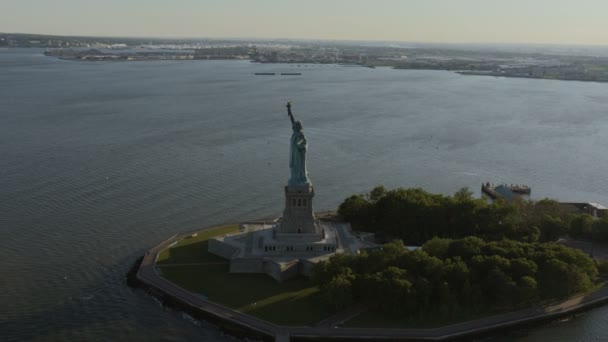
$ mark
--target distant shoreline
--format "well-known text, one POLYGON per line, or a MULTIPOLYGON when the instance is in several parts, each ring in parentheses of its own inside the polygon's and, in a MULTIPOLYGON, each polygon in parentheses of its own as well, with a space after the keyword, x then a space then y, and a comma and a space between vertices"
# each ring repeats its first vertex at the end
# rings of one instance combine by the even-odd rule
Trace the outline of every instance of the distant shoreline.
POLYGON ((570 67, 556 66, 541 66, 531 65, 523 67, 498 69, 486 61, 479 61, 475 64, 468 64, 456 59, 443 61, 423 60, 408 60, 386 59, 334 61, 328 60, 318 60, 310 59, 305 56, 288 60, 284 60, 276 58, 267 59, 259 56, 251 56, 240 50, 236 53, 227 53, 223 50, 209 49, 190 51, 156 50, 141 52, 104 52, 93 49, 81 51, 57 49, 44 51, 43 55, 64 60, 94 62, 105 61, 114 62, 137 61, 155 61, 234 60, 249 61, 253 63, 298 65, 303 64, 335 65, 352 67, 356 66, 369 68, 382 67, 388 67, 401 70, 433 70, 450 71, 467 76, 486 76, 569 81, 594 82, 608 83, 608 76, 579 70, 579 66, 570 67), (470 70, 463 68, 468 66, 475 69, 470 70))
POLYGON ((592 79, 576 78, 556 78, 538 77, 527 75, 522 75, 505 73, 493 72, 488 73, 484 72, 466 71, 456 71, 457 74, 468 76, 491 76, 495 77, 516 78, 534 79, 541 80, 549 80, 570 81, 589 82, 608 83, 608 79, 604 79, 596 80, 592 79))

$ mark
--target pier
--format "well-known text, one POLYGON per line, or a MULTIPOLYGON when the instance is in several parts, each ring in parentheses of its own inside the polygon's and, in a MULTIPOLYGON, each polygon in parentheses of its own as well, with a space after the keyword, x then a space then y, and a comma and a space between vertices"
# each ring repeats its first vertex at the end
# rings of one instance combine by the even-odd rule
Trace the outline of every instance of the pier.
POLYGON ((531 188, 525 185, 501 184, 497 185, 487 182, 486 183, 482 183, 481 188, 482 193, 488 196, 494 200, 503 199, 507 200, 511 200, 518 196, 524 195, 529 196, 531 193, 531 188))

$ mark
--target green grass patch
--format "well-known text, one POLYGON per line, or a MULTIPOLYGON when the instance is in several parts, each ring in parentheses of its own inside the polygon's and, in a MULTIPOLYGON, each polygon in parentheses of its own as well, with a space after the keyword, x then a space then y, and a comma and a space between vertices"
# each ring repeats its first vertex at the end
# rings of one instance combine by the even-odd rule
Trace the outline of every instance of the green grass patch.
POLYGON ((208 253, 207 240, 212 237, 238 231, 238 226, 232 226, 223 228, 200 232, 196 237, 187 237, 160 253, 156 265, 163 277, 180 286, 194 293, 198 293, 212 301, 225 305, 239 311, 282 325, 305 325, 314 323, 327 317, 332 313, 319 292, 318 287, 314 286, 311 281, 303 277, 292 279, 282 283, 277 282, 269 276, 262 274, 229 274, 229 261, 208 253))
POLYGON ((181 240, 176 244, 161 251, 157 259, 157 265, 194 263, 213 262, 220 262, 226 260, 208 253, 208 240, 212 237, 232 233, 239 230, 239 225, 233 225, 224 227, 197 232, 195 236, 188 236, 181 240))

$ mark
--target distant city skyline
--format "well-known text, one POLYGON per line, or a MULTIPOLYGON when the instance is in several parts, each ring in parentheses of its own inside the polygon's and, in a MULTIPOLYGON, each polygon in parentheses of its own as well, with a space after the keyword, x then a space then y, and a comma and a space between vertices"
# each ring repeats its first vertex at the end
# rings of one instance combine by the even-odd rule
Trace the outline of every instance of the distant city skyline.
POLYGON ((156 0, 133 0, 128 2, 116 0, 97 1, 85 0, 6 0, 0 12, 0 32, 31 33, 65 35, 153 37, 295 39, 396 41, 443 43, 503 43, 608 45, 608 20, 604 17, 608 10, 608 2, 600 0, 517 0, 503 1, 479 0, 385 0, 369 1, 357 0, 309 1, 296 3, 291 1, 263 0, 256 1, 182 0, 171 2, 156 0))

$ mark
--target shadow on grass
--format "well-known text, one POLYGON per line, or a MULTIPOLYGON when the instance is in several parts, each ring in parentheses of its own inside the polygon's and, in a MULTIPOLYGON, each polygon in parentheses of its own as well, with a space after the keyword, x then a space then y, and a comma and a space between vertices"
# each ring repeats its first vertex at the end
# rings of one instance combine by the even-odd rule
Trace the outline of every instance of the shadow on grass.
POLYGON ((311 324, 325 318, 331 314, 317 288, 307 278, 296 278, 282 283, 278 283, 267 275, 261 274, 234 274, 228 273, 230 265, 214 264, 208 265, 191 265, 163 267, 159 265, 162 270, 163 277, 193 292, 202 294, 210 300, 225 305, 234 309, 278 324, 299 325, 311 324))

